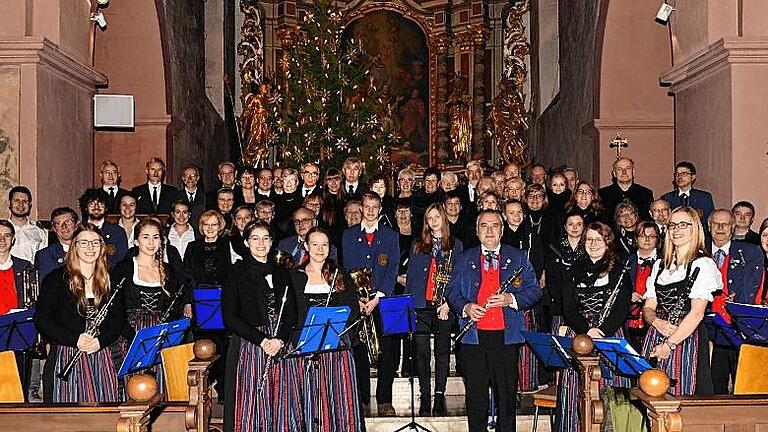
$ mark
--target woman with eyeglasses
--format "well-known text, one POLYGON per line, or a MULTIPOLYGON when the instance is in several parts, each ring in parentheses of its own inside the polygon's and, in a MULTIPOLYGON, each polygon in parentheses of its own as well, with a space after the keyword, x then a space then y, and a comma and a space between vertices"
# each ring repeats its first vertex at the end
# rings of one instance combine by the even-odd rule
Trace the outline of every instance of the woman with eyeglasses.
POLYGON ((642 312, 649 329, 645 339, 642 354, 648 358, 656 358, 657 367, 665 371, 677 384, 669 389, 675 396, 686 395, 705 395, 713 393, 709 354, 709 342, 706 328, 702 322, 708 303, 713 301, 713 292, 724 289, 722 276, 713 259, 708 256, 704 242, 704 230, 696 210, 690 207, 679 207, 672 212, 668 223, 662 258, 655 263, 646 284, 645 301, 642 312), (692 282, 694 269, 699 269, 698 275, 692 282))
POLYGON ((77 227, 63 266, 51 272, 44 278, 37 301, 34 322, 39 332, 51 345, 50 353, 45 365, 44 378, 45 402, 114 402, 120 400, 116 371, 119 366, 115 364, 109 347, 117 340, 126 324, 124 296, 122 292, 118 292, 112 304, 106 311, 106 318, 98 328, 98 336, 92 336, 86 330, 107 302, 120 281, 115 281, 110 278, 105 245, 98 228, 88 223, 77 227), (56 377, 79 351, 83 352, 66 381, 56 377))
POLYGON ((539 236, 543 247, 547 247, 558 240, 561 234, 560 227, 561 223, 556 214, 548 210, 547 194, 544 186, 534 183, 526 187, 524 198, 527 209, 527 213, 526 218, 533 233, 539 236))
MULTIPOLYGON (((127 325, 123 331, 123 338, 120 351, 125 355, 137 331, 159 324, 167 310, 168 316, 165 323, 184 317, 191 318, 191 289, 183 285, 183 275, 179 275, 173 267, 165 262, 165 240, 161 224, 154 219, 146 218, 137 224, 133 241, 139 252, 134 256, 124 260, 114 268, 111 279, 117 281, 123 280, 123 290, 127 319, 127 325)), ((164 384, 162 367, 158 366, 156 370, 158 382, 162 391, 164 384)))
POLYGON ((580 213, 584 218, 585 224, 589 224, 593 222, 602 222, 604 221, 602 200, 596 192, 596 190, 592 184, 586 181, 581 181, 576 185, 576 190, 569 200, 565 207, 566 213, 580 213))
POLYGON ((635 232, 639 219, 637 209, 630 200, 625 200, 616 206, 614 213, 614 222, 616 227, 617 241, 617 252, 622 259, 636 252, 637 248, 637 241, 635 232))
POLYGON ((227 381, 225 403, 225 430, 238 432, 265 431, 286 431, 301 430, 303 423, 300 390, 298 386, 299 374, 295 359, 275 359, 290 339, 293 327, 297 322, 297 313, 294 293, 288 272, 278 269, 270 255, 273 239, 272 232, 267 224, 257 220, 247 225, 243 234, 249 252, 236 263, 222 292, 222 312, 225 326, 232 334, 226 356, 227 381))
MULTIPOLYGON (((593 222, 586 227, 584 241, 587 258, 575 264, 563 284, 562 303, 563 318, 567 327, 566 336, 573 337, 578 334, 586 334, 593 338, 614 337, 623 337, 622 327, 629 313, 632 287, 626 268, 616 255, 614 234, 609 226, 600 222, 593 222)), ((560 374, 558 405, 554 430, 565 431, 578 431, 579 427, 577 396, 581 392, 577 371, 568 368, 560 374)), ((610 369, 602 367, 601 394, 609 387, 631 388, 630 379, 613 373, 610 369)))
POLYGON ((626 258, 629 266, 629 274, 630 280, 633 284, 632 305, 626 328, 628 340, 638 353, 642 351, 642 345, 647 329, 643 319, 642 310, 647 281, 654 263, 658 258, 659 228, 653 221, 642 221, 636 226, 635 236, 637 243, 637 250, 626 258))
MULTIPOLYGON (((299 369, 303 376, 302 403, 305 431, 360 431, 363 420, 360 410, 350 408, 359 406, 359 401, 354 360, 351 350, 338 350, 299 360, 299 369)), ((356 321, 360 313, 357 293, 351 280, 346 272, 338 267, 335 261, 329 258, 330 244, 328 233, 321 228, 316 227, 307 232, 306 239, 309 259, 304 265, 294 268, 290 275, 295 292, 298 316, 297 325, 302 326, 311 307, 348 306, 351 311, 346 326, 356 321), (336 281, 332 280, 337 270, 336 281)), ((343 338, 343 345, 350 348, 358 342, 354 330, 343 338)))

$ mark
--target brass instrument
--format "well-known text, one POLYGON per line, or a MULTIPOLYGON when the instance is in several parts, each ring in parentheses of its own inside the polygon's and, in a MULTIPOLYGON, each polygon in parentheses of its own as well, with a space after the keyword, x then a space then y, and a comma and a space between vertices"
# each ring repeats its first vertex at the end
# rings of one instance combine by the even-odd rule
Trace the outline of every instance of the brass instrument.
POLYGON ((438 307, 445 303, 446 301, 445 295, 448 284, 450 281, 451 275, 453 268, 453 261, 452 250, 448 250, 446 259, 439 264, 435 273, 433 276, 433 280, 435 285, 434 300, 438 307))
POLYGON ((35 305, 39 292, 39 282, 37 268, 33 265, 27 265, 22 271, 22 304, 24 308, 30 308, 35 305))
POLYGON ((278 249, 275 253, 275 263, 277 267, 286 270, 290 270, 294 267, 295 263, 293 256, 289 253, 278 249))
MULTIPOLYGON (((361 324, 359 335, 361 342, 365 344, 367 348, 369 361, 371 365, 376 365, 380 354, 380 346, 376 330, 375 321, 372 315, 364 315, 360 318, 361 324)), ((371 300, 371 285, 372 271, 370 268, 361 267, 350 270, 350 277, 357 290, 359 298, 364 304, 371 300)))

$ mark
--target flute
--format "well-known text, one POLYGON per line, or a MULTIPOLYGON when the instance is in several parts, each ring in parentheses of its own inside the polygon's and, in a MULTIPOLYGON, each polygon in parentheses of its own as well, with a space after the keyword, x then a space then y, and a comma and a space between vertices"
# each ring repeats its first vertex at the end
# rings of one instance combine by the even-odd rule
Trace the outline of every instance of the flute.
MULTIPOLYGON (((262 375, 258 389, 259 397, 266 386, 266 381, 271 370, 272 366, 274 362, 274 356, 268 356, 263 375, 262 375)), ((286 285, 282 299, 281 306, 279 311, 276 325, 272 333, 271 338, 273 339, 277 336, 283 314, 284 309, 287 299, 288 289, 288 285, 286 285)))

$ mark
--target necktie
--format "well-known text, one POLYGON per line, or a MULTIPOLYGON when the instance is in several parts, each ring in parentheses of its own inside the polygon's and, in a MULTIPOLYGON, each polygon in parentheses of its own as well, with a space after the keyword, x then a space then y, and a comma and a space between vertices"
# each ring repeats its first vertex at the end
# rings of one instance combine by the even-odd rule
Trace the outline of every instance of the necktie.
POLYGON ((294 259, 294 263, 298 264, 297 265, 301 263, 304 253, 304 249, 301 240, 299 240, 297 245, 294 249, 292 254, 294 259))
POLYGON ((682 206, 689 206, 689 195, 686 193, 685 193, 681 195, 682 206))
POLYGON ((640 258, 638 263, 641 267, 643 269, 647 268, 652 266, 654 262, 655 261, 651 258, 644 259, 640 258))
POLYGON ((192 203, 194 200, 194 193, 189 192, 188 194, 189 198, 189 202, 192 203))
POLYGON ((349 185, 348 188, 348 192, 350 195, 354 194, 354 187, 351 185, 349 185))
POLYGON ((114 200, 115 196, 114 187, 109 187, 109 193, 112 199, 113 198, 114 200))
POLYGON ((305 187, 304 192, 304 197, 308 196, 310 193, 310 189, 306 189, 305 187))
POLYGON ((492 251, 487 251, 484 253, 484 257, 486 265, 486 269, 492 267, 495 269, 498 262, 498 255, 496 252, 492 251))
POLYGON ((719 269, 722 269, 725 259, 725 255, 724 251, 720 249, 715 252, 714 257, 716 262, 719 269))
POLYGON ((156 209, 158 205, 158 195, 157 191, 158 187, 156 186, 153 187, 152 197, 153 205, 155 208, 156 209))

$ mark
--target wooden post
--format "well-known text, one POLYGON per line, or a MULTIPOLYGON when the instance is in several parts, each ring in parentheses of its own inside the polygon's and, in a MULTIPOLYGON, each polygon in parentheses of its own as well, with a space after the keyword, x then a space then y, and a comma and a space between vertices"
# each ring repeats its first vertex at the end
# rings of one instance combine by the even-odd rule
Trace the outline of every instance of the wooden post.
POLYGON ((577 335, 573 341, 573 350, 578 361, 579 373, 579 382, 580 392, 578 396, 578 406, 580 422, 580 432, 600 432, 600 427, 603 421, 603 404, 600 398, 599 391, 599 383, 601 378, 601 374, 598 356, 593 354, 594 344, 591 337, 584 335, 577 335))
POLYGON ((187 430, 191 432, 207 432, 211 411, 212 400, 209 379, 209 369, 211 365, 219 356, 215 355, 216 347, 212 341, 208 340, 199 340, 194 344, 193 351, 195 358, 189 362, 189 371, 187 377, 187 382, 189 386, 189 399, 185 416, 185 425, 187 430))
POLYGON ((639 380, 639 388, 632 389, 632 393, 639 398, 647 410, 647 416, 649 420, 651 428, 651 432, 680 432, 682 429, 682 418, 680 414, 681 406, 680 401, 667 393, 670 385, 670 378, 663 371, 656 369, 649 369, 642 374, 639 380))
POLYGON ((127 387, 129 399, 126 403, 122 404, 118 407, 120 414, 116 427, 116 432, 148 432, 148 428, 150 420, 150 415, 162 398, 158 391, 158 387, 156 379, 149 375, 135 375, 129 381, 127 387))

